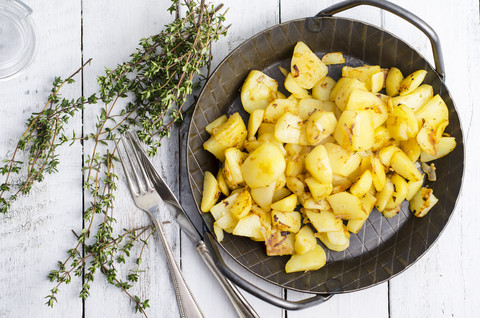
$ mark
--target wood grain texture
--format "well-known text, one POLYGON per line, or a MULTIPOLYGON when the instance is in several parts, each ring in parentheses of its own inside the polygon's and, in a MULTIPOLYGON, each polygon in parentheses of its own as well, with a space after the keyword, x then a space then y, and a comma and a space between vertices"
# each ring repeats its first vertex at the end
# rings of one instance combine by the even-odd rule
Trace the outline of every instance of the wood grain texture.
MULTIPOLYGON (((118 64, 128 60, 129 56, 136 49, 140 39, 160 32, 166 24, 174 19, 166 10, 171 4, 167 1, 144 1, 140 2, 124 1, 94 1, 84 0, 83 5, 83 52, 85 59, 93 57, 92 65, 85 70, 84 82, 85 96, 97 90, 96 77, 103 73, 104 67, 114 68, 118 64)), ((142 299, 148 298, 151 307, 146 313, 151 317, 178 317, 178 309, 163 250, 156 234, 143 255, 139 283, 128 291, 133 295, 137 295, 142 299)), ((126 317, 134 314, 134 305, 125 294, 116 287, 108 285, 103 275, 98 275, 96 282, 92 287, 92 297, 87 300, 85 308, 85 316, 126 317)), ((116 231, 151 224, 147 214, 134 206, 121 167, 117 165, 116 171, 121 176, 115 202, 116 231)), ((173 131, 170 138, 163 141, 160 153, 153 161, 174 192, 178 194, 178 133, 173 131)), ((168 211, 161 210, 160 219, 165 222, 165 229, 173 250, 179 260, 180 252, 180 243, 179 228, 168 211)), ((85 112, 84 127, 86 133, 94 131, 94 127, 100 107, 85 112)), ((132 263, 118 266, 120 275, 124 280, 131 270, 135 269, 135 265, 132 263)), ((86 143, 85 155, 92 153, 91 143, 86 143)), ((139 256, 140 244, 130 253, 139 256)), ((119 107, 125 106, 125 101, 121 101, 119 107)), ((88 203, 88 194, 85 199, 88 203)))
MULTIPOLYGON (((244 41, 262 30, 278 23, 279 14, 277 0, 259 1, 252 1, 248 3, 248 11, 245 2, 230 0, 228 1, 217 1, 217 3, 223 3, 229 10, 227 14, 227 25, 232 24, 226 36, 212 46, 213 57, 212 70, 234 49, 244 41)), ((235 312, 227 297, 219 285, 198 256, 192 244, 187 237, 182 236, 182 266, 193 293, 197 296, 206 317, 235 317, 235 312)), ((231 259, 226 258, 227 264, 240 273, 249 281, 277 296, 282 297, 283 293, 282 289, 267 283, 243 269, 231 259)), ((267 304, 244 291, 245 296, 261 317, 282 317, 282 310, 267 304)), ((187 211, 192 215, 197 213, 189 188, 186 173, 182 173, 182 203, 187 211)), ((184 125, 182 137, 182 145, 186 144, 186 133, 188 126, 184 125)), ((201 224, 198 216, 193 215, 197 228, 201 229, 201 224)), ((185 156, 182 160, 186 172, 185 156)), ((186 149, 182 147, 184 156, 186 149)))
MULTIPOLYGON (((56 269, 58 260, 65 259, 67 250, 76 242, 70 229, 77 228, 81 222, 81 205, 82 199, 80 146, 58 148, 61 162, 58 174, 47 176, 44 182, 33 187, 31 194, 21 198, 15 203, 9 214, 0 215, 0 309, 0 317, 64 317, 66 312, 78 317, 82 315, 82 303, 77 295, 80 285, 78 280, 60 291, 57 298, 59 302, 54 309, 49 309, 45 304, 45 297, 54 285, 48 281, 47 275, 50 270, 56 269)), ((17 77, 0 84, 0 111, 1 115, 0 136, 0 155, 2 159, 12 154, 19 137, 26 129, 25 122, 32 112, 39 111, 44 107, 55 76, 67 77, 80 66, 80 1, 69 1, 53 0, 46 6, 34 1, 26 2, 33 10, 33 18, 37 24, 36 33, 39 48, 33 64, 17 77)), ((80 94, 80 80, 77 76, 77 83, 68 87, 63 93, 65 97, 74 97, 80 94)), ((70 128, 80 128, 81 118, 70 121, 70 128)))
MULTIPOLYGON (((436 243, 414 266, 398 277, 393 279, 390 284, 391 317, 471 317, 478 316, 480 312, 478 305, 479 295, 477 291, 480 281, 477 271, 480 258, 478 251, 480 237, 475 229, 480 217, 474 212, 478 201, 476 191, 472 185, 478 184, 479 170, 475 163, 479 161, 478 142, 478 125, 474 125, 480 118, 475 102, 479 97, 478 84, 479 60, 478 53, 480 46, 479 31, 479 14, 478 1, 448 2, 441 6, 437 6, 435 1, 418 1, 404 0, 397 3, 424 19, 437 33, 440 39, 445 59, 446 83, 451 93, 463 125, 464 139, 466 150, 466 166, 462 191, 453 217, 442 235, 436 243), (453 21, 444 17, 463 17, 453 21), (430 14, 434 6, 436 14, 430 14)), ((433 61, 430 44, 424 35, 400 19, 385 19, 385 27, 409 43, 429 60, 433 61)))
MULTIPOLYGON (((476 213, 480 154, 478 144, 480 113, 475 102, 480 99, 480 56, 480 35, 479 4, 477 0, 451 1, 435 1, 397 0, 397 4, 418 15, 435 29, 441 41, 445 60, 447 85, 451 93, 462 121, 466 150, 466 168, 462 193, 451 221, 438 241, 416 264, 389 282, 363 291, 335 296, 325 303, 299 312, 281 310, 244 293, 261 317, 476 317, 480 315, 478 266, 480 259, 478 226, 480 214, 476 213)), ((84 308, 78 294, 81 282, 77 279, 60 291, 57 304, 53 310, 44 305, 44 297, 52 286, 45 276, 76 242, 69 229, 79 230, 82 225, 82 179, 81 172, 82 146, 62 147, 60 172, 34 188, 33 193, 17 202, 11 214, 0 217, 0 317, 135 317, 133 304, 119 289, 108 284, 102 275, 98 274, 84 308)), ((86 96, 96 90, 96 75, 102 74, 104 66, 111 67, 126 60, 136 47, 139 39, 162 30, 164 25, 173 19, 165 10, 171 3, 166 0, 125 1, 99 1, 87 0, 65 1, 54 0, 45 2, 25 1, 33 8, 40 47, 35 61, 23 74, 9 81, 0 83, 0 157, 5 157, 14 147, 18 137, 24 130, 23 123, 30 113, 42 108, 54 75, 69 75, 80 65, 82 54, 82 13, 83 17, 83 57, 95 59, 84 73, 83 87, 86 96)), ((229 10, 226 23, 232 25, 226 38, 213 45, 214 67, 232 50, 251 36, 276 23, 309 16, 338 1, 290 0, 242 1, 222 1, 229 10)), ((173 248, 181 264, 188 283, 207 317, 234 317, 235 313, 228 299, 196 253, 192 244, 173 221, 165 225, 173 248)), ((129 292, 150 299, 149 317, 178 317, 178 310, 162 249, 155 239, 144 252, 140 282, 129 292)), ((181 130, 173 132, 171 138, 164 141, 160 155, 154 158, 155 163, 200 229, 201 222, 190 196, 185 164, 186 124, 181 130)), ((384 28, 403 39, 432 62, 430 43, 422 33, 398 17, 375 8, 361 6, 338 15, 371 23, 384 28)), ((119 166, 116 171, 121 175, 116 202, 117 230, 126 227, 151 224, 146 215, 134 206, 119 166)), ((305 295, 275 287, 248 273, 230 260, 229 264, 248 280, 279 296, 294 300, 302 299, 305 295)), ((92 132, 100 108, 92 107, 84 111, 83 126, 85 132, 92 132)), ((65 91, 65 95, 75 97, 81 94, 81 81, 65 91)), ((120 276, 125 277, 134 264, 121 265, 120 276)), ((78 131, 81 127, 83 118, 76 118, 70 125, 78 131)), ((172 221, 170 213, 162 210, 163 221, 172 221)), ((85 143, 84 155, 91 153, 91 144, 85 143)))

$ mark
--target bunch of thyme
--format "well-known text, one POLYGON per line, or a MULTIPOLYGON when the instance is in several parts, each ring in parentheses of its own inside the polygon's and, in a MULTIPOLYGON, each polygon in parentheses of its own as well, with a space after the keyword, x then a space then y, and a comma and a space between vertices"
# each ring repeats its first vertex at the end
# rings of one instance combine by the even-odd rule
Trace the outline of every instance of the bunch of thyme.
POLYGON ((184 17, 178 17, 160 33, 141 40, 139 49, 130 56, 130 60, 119 65, 114 69, 106 69, 104 75, 98 77, 99 91, 86 98, 82 97, 75 100, 62 99, 59 92, 63 85, 73 83, 73 78, 81 69, 65 80, 56 77, 51 93, 43 110, 28 118, 26 131, 21 137, 13 154, 0 169, 0 173, 6 176, 5 181, 0 184, 0 211, 6 213, 19 195, 28 193, 34 182, 42 181, 45 173, 57 172, 58 157, 55 153, 56 148, 65 143, 81 142, 92 146, 92 151, 86 158, 84 165, 84 188, 90 202, 83 214, 85 227, 77 234, 77 244, 69 250, 67 259, 58 263, 58 268, 50 272, 49 279, 56 284, 47 297, 47 306, 54 306, 60 285, 70 283, 72 275, 83 277, 83 284, 79 295, 83 300, 89 296, 90 285, 98 271, 104 274, 109 282, 125 292, 135 304, 135 308, 146 316, 145 310, 148 306, 148 299, 142 301, 138 296, 129 294, 128 289, 139 279, 138 275, 142 252, 153 232, 151 225, 132 229, 125 229, 118 235, 114 234, 115 219, 113 215, 117 176, 115 172, 116 156, 116 139, 127 130, 134 130, 142 141, 148 145, 149 156, 157 153, 162 138, 169 135, 172 125, 182 121, 184 112, 188 109, 187 99, 202 83, 205 78, 200 71, 209 68, 211 44, 229 29, 223 26, 225 12, 220 13, 221 6, 215 7, 193 0, 172 0, 171 13, 179 12, 181 5, 185 8, 184 17), (70 118, 86 106, 96 104, 101 106, 94 132, 78 137, 64 135, 64 128, 70 118), (124 263, 135 243, 142 244, 140 255, 136 258, 137 268, 123 280, 118 275, 116 265, 124 263), (28 159, 24 162, 17 159, 18 152, 23 152, 28 159), (24 179, 20 182, 12 182, 11 177, 15 174, 24 179))

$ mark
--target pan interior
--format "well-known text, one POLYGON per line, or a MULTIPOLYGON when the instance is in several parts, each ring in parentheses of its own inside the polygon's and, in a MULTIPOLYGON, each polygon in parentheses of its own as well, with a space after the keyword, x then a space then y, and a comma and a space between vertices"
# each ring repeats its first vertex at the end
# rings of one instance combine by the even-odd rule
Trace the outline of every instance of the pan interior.
MULTIPOLYGON (((341 51, 346 59, 345 65, 329 65, 329 76, 337 80, 341 77, 342 66, 380 65, 384 67, 397 66, 405 76, 418 69, 425 69, 429 72, 424 82, 432 85, 435 92, 442 96, 450 110, 450 124, 446 131, 457 139, 457 147, 451 155, 436 161, 438 182, 426 184, 432 188, 439 201, 424 219, 413 217, 408 208, 408 202, 404 202, 398 215, 390 219, 385 218, 378 211, 374 210, 358 234, 352 234, 349 248, 340 253, 325 248, 327 255, 327 265, 315 272, 285 274, 284 267, 289 257, 267 257, 263 243, 255 242, 247 238, 226 234, 221 246, 228 254, 249 271, 270 282, 286 288, 313 293, 334 293, 352 291, 372 286, 388 279, 404 270, 423 254, 435 241, 446 224, 453 210, 459 191, 463 174, 463 151, 462 134, 458 117, 448 91, 436 73, 423 57, 402 41, 385 31, 373 26, 353 20, 334 18, 321 18, 321 32, 310 32, 308 26, 311 21, 306 19, 292 21, 270 28, 248 40, 229 55, 219 66, 207 83, 199 98, 190 126, 187 156, 187 162, 192 192, 198 207, 200 203, 204 171, 218 172, 218 161, 203 149, 202 145, 210 136, 203 130, 207 124, 222 114, 239 112, 247 123, 248 117, 240 102, 239 90, 248 72, 253 69, 259 69, 279 82, 279 90, 288 96, 283 84, 284 78, 278 66, 290 69, 290 59, 296 41, 304 41, 319 57, 328 52, 341 51)), ((213 232, 213 219, 209 213, 202 215, 209 229, 213 232)))

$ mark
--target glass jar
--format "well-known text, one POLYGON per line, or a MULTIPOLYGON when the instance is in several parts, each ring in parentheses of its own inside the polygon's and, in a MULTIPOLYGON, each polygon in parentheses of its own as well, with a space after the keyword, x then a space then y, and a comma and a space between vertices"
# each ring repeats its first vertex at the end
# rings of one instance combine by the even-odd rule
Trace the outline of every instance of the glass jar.
POLYGON ((37 47, 34 25, 31 15, 32 9, 19 0, 0 0, 0 80, 8 79, 18 74, 32 62, 35 56, 37 47))

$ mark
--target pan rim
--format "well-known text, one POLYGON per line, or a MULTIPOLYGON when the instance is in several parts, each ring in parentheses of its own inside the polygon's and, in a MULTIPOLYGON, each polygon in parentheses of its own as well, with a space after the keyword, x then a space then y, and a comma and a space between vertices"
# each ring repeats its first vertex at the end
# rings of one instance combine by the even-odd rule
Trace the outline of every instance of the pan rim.
MULTIPOLYGON (((459 201, 462 196, 463 183, 465 172, 466 157, 465 140, 463 126, 453 98, 451 98, 453 109, 457 115, 461 134, 463 152, 462 173, 460 185, 452 210, 447 219, 444 225, 436 237, 415 260, 410 262, 397 272, 390 274, 387 278, 381 279, 369 285, 354 288, 349 290, 325 291, 316 291, 300 289, 295 287, 283 285, 282 284, 271 280, 257 273, 242 263, 229 252, 224 245, 216 241, 217 246, 220 246, 222 251, 227 254, 229 258, 234 260, 242 269, 247 271, 264 281, 282 288, 303 293, 310 294, 324 295, 348 293, 364 290, 384 283, 404 272, 413 265, 427 253, 436 243, 447 227, 454 215, 459 201)), ((310 19, 325 19, 349 21, 355 23, 359 23, 366 26, 374 28, 387 34, 399 41, 413 51, 433 70, 435 77, 440 80, 447 95, 451 96, 450 92, 447 87, 444 78, 442 78, 433 65, 421 54, 408 43, 389 31, 373 24, 355 19, 343 17, 324 16, 322 17, 307 17, 291 20, 276 24, 261 31, 248 38, 238 45, 236 48, 229 52, 217 66, 205 83, 199 95, 197 102, 194 106, 193 115, 197 109, 198 102, 204 93, 208 84, 213 76, 229 59, 234 54, 241 48, 246 45, 253 39, 269 31, 282 26, 297 22, 306 22, 310 19)), ((199 203, 193 194, 194 192, 190 172, 189 145, 192 135, 193 114, 188 125, 187 141, 185 145, 187 153, 187 170, 190 193, 192 195, 197 213, 200 213, 199 207, 199 203)), ((210 229, 206 226, 204 218, 200 215, 205 230, 211 233, 210 229)))

